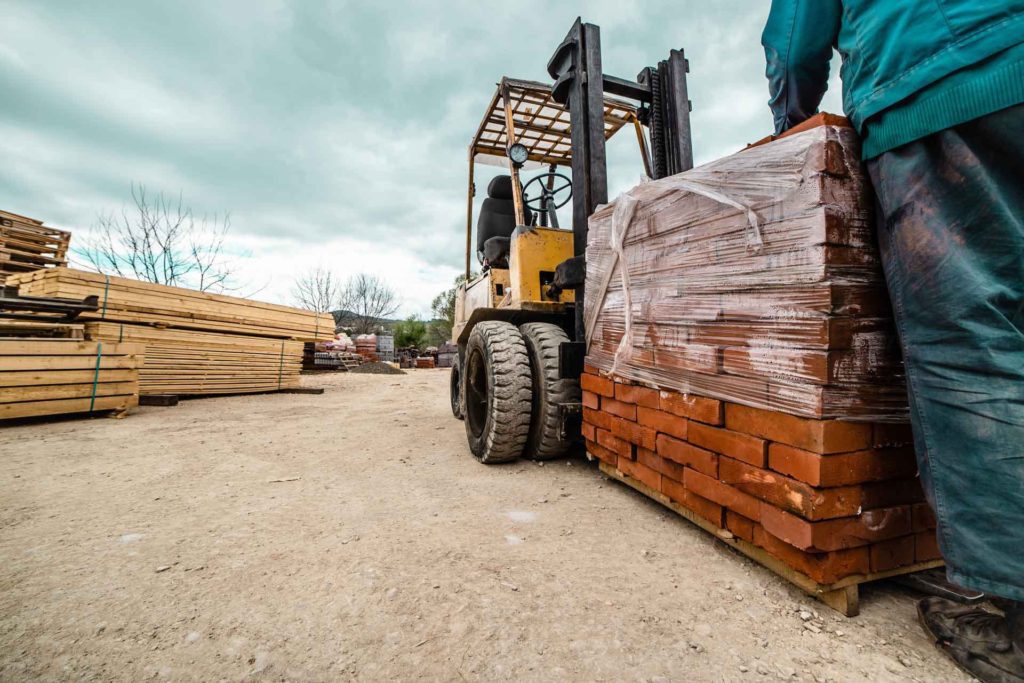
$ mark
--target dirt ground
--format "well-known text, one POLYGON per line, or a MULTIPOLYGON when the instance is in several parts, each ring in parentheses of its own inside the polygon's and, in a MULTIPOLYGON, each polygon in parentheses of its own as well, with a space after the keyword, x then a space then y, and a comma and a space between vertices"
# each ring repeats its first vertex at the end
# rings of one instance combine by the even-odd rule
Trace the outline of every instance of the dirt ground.
POLYGON ((307 377, 307 384, 326 386, 325 395, 270 395, 189 401, 172 408, 143 407, 126 419, 73 420, 0 428, 0 679, 169 680, 445 680, 750 681, 966 680, 923 636, 915 620, 913 594, 886 584, 862 590, 862 616, 846 620, 653 502, 605 477, 584 460, 483 467, 467 453, 463 424, 451 418, 447 402, 447 370, 421 370, 401 376, 349 375, 307 377))

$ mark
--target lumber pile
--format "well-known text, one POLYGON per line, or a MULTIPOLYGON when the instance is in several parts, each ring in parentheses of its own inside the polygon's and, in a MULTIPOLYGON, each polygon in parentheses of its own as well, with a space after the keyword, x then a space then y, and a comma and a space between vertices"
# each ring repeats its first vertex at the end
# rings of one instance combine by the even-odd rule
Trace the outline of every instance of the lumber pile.
POLYGON ((7 284, 18 285, 22 294, 37 296, 81 298, 90 295, 98 295, 100 306, 98 312, 82 315, 83 319, 114 321, 124 323, 153 324, 185 329, 311 341, 333 339, 335 322, 329 313, 319 314, 304 310, 237 297, 151 283, 66 268, 54 268, 10 277, 7 284))
POLYGON ((139 371, 139 389, 142 394, 208 395, 265 392, 298 387, 305 343, 334 337, 333 316, 279 305, 63 268, 58 268, 13 276, 8 283, 18 285, 22 295, 73 297, 96 296, 97 310, 81 312, 79 319, 85 322, 85 337, 96 341, 141 344, 146 350, 144 363, 139 371))
POLYGON ((590 337, 583 385, 583 428, 588 454, 601 461, 602 470, 673 509, 819 597, 840 594, 847 614, 856 612, 856 583, 939 563, 934 519, 922 495, 909 429, 903 370, 874 239, 870 201, 853 130, 826 123, 672 177, 643 184, 592 215, 587 249, 586 320, 590 337))
POLYGON ((45 226, 41 221, 5 211, 0 211, 0 287, 11 274, 33 271, 43 268, 66 265, 66 256, 70 240, 70 233, 45 226))
POLYGON ((265 392, 298 387, 304 342, 297 341, 106 322, 89 322, 84 325, 87 338, 106 342, 139 344, 145 347, 145 361, 139 371, 139 390, 142 395, 174 394, 179 395, 205 395, 265 392))
POLYGON ((64 339, 18 338, 3 335, 0 339, 0 420, 50 415, 107 411, 123 412, 138 404, 138 368, 142 360, 142 349, 135 345, 64 339))
POLYGON ((906 419, 907 405, 902 366, 872 228, 872 205, 857 153, 858 143, 851 128, 822 126, 741 152, 674 177, 640 185, 591 216, 587 253, 588 272, 586 298, 590 363, 625 379, 810 418, 906 419))

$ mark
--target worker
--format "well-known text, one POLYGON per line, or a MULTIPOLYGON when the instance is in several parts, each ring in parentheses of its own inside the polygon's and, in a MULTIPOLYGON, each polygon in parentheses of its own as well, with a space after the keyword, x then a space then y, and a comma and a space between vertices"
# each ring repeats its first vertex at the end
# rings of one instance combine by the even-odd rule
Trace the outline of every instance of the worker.
POLYGON ((826 90, 833 47, 842 55, 843 107, 862 139, 862 155, 876 195, 878 243, 906 368, 912 428, 922 484, 937 518, 939 543, 951 582, 989 594, 995 608, 964 607, 941 598, 927 598, 917 606, 923 625, 960 666, 983 681, 1024 681, 1024 0, 773 0, 763 37, 772 110, 778 135, 815 114, 826 90))

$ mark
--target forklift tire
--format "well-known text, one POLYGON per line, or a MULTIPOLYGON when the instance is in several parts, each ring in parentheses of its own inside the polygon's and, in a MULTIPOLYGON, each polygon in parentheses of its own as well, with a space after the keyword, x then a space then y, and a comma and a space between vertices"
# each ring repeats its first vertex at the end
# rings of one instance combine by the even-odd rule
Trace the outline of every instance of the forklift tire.
POLYGON ((521 456, 529 434, 532 398, 530 365, 526 345, 520 332, 513 324, 501 321, 483 321, 474 327, 468 340, 463 367, 462 388, 466 430, 471 452, 482 463, 489 464, 512 461, 521 456))
POLYGON ((460 420, 464 419, 464 414, 461 402, 462 398, 460 367, 458 361, 451 367, 450 380, 450 397, 451 409, 454 417, 460 420))
POLYGON ((559 365, 559 350, 562 343, 570 341, 564 330, 556 325, 548 323, 527 323, 520 327, 528 349, 532 377, 533 399, 530 433, 524 453, 525 457, 537 460, 547 460, 563 456, 575 440, 573 435, 563 433, 563 419, 562 404, 581 402, 581 391, 578 379, 561 379, 559 365))

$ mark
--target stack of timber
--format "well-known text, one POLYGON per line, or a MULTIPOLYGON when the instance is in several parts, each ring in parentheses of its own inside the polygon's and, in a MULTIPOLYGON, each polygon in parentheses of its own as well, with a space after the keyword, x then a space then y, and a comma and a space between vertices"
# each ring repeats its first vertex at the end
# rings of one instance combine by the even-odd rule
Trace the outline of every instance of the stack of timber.
POLYGON ((10 277, 7 284, 18 285, 22 294, 55 297, 73 297, 98 296, 100 306, 98 312, 82 315, 84 319, 158 325, 186 329, 308 341, 328 340, 334 337, 334 319, 330 313, 319 314, 295 308, 224 295, 145 282, 66 268, 55 268, 10 277))
POLYGON ((142 348, 134 345, 54 338, 18 338, 0 335, 0 420, 40 416, 113 411, 121 414, 139 403, 138 368, 142 361, 142 348))
POLYGON ((858 583, 941 564, 931 515, 917 477, 901 364, 874 241, 870 201, 853 130, 827 122, 679 175, 641 185, 591 217, 587 256, 586 317, 591 338, 583 380, 583 431, 589 455, 600 460, 601 470, 672 509, 845 614, 858 612, 858 583))
POLYGON ((142 395, 180 395, 193 396, 263 392, 298 388, 304 342, 333 338, 333 316, 268 303, 62 268, 17 275, 7 284, 18 284, 21 293, 42 296, 96 296, 96 310, 82 312, 78 318, 85 322, 85 337, 95 341, 142 344, 146 350, 144 364, 139 371, 139 388, 142 395))
POLYGON ((303 343, 299 341, 243 336, 107 322, 87 322, 85 326, 86 336, 90 339, 108 342, 139 344, 145 346, 145 361, 139 372, 139 390, 142 395, 201 395, 267 392, 298 387, 302 358, 303 343))
POLYGON ((44 226, 42 221, 0 210, 0 287, 4 284, 6 278, 13 274, 66 265, 66 256, 70 240, 70 232, 44 226))

